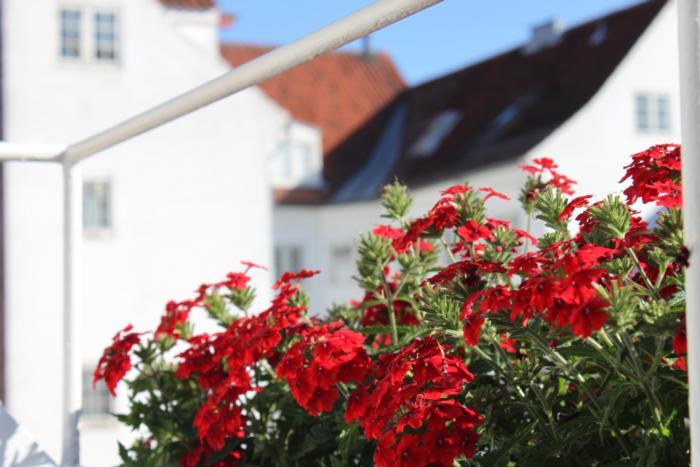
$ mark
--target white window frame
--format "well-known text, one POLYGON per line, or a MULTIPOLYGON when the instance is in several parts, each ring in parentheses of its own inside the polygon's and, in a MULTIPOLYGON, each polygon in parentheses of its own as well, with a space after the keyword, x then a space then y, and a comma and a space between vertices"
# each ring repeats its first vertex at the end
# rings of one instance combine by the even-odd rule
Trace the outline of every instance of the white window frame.
POLYGON ((100 237, 112 233, 114 226, 114 185, 111 179, 105 178, 93 178, 95 179, 86 178, 83 182, 83 218, 82 220, 83 230, 86 237, 100 237), (86 186, 90 184, 98 185, 99 184, 106 186, 108 190, 106 221, 107 221, 105 225, 90 225, 86 224, 87 209, 85 209, 85 204, 87 201, 87 191, 86 186))
POLYGON ((670 133, 673 126, 671 97, 669 93, 655 92, 637 92, 634 96, 634 125, 635 129, 638 133, 647 134, 660 133, 665 134, 670 133), (664 110, 660 102, 665 102, 665 108, 664 110))
POLYGON ((114 67, 121 63, 122 55, 122 16, 119 8, 111 5, 90 5, 72 2, 58 5, 56 17, 58 44, 57 55, 61 63, 87 64, 114 67), (65 9, 79 11, 81 15, 80 32, 80 55, 76 57, 67 57, 62 54, 62 13, 65 9), (114 59, 97 58, 98 47, 97 42, 97 14, 112 15, 115 21, 114 32, 114 59))
POLYGON ((352 278, 356 272, 355 263, 355 250, 353 242, 343 244, 336 244, 331 246, 330 251, 330 282, 335 285, 342 285, 352 283, 352 278))
POLYGON ((84 367, 82 373, 82 382, 83 404, 81 416, 93 421, 105 421, 113 419, 111 413, 115 410, 114 405, 114 401, 109 392, 106 385, 103 380, 98 381, 94 388, 92 382, 95 365, 84 367), (88 401, 93 402, 97 402, 94 407, 88 407, 88 401), (87 410, 85 409, 105 409, 103 410, 87 410))
POLYGON ((272 158, 271 168, 272 182, 275 188, 294 188, 298 187, 313 188, 320 188, 324 185, 322 174, 323 164, 322 141, 320 131, 315 127, 294 121, 288 125, 282 137, 277 143, 272 158), (303 147, 307 151, 302 151, 303 147))
POLYGON ((92 51, 93 55, 92 59, 99 62, 117 62, 119 59, 119 15, 115 12, 111 10, 99 9, 94 9, 90 20, 93 24, 93 34, 94 46, 92 51), (99 17, 111 18, 111 31, 101 31, 99 17), (105 49, 113 54, 112 58, 103 57, 99 57, 101 50, 101 44, 107 44, 111 46, 109 50, 105 49), (100 39, 101 32, 105 36, 111 33, 112 37, 112 41, 106 41, 104 38, 100 39))
POLYGON ((82 8, 70 6, 63 6, 59 8, 57 17, 58 27, 58 53, 62 60, 73 61, 80 61, 85 52, 83 43, 85 34, 84 27, 84 13, 82 8), (77 51, 77 55, 68 55, 64 54, 64 13, 68 12, 78 14, 77 31, 77 41, 76 45, 77 51))
POLYGON ((305 254, 303 245, 298 242, 294 243, 276 243, 274 250, 274 273, 276 278, 281 276, 285 272, 296 272, 304 267, 304 256, 305 254))

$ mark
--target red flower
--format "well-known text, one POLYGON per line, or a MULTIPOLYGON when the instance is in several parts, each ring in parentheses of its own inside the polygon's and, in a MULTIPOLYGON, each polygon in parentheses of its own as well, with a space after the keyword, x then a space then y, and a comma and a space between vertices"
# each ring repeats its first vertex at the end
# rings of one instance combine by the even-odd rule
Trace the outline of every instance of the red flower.
POLYGON ((111 394, 116 396, 115 390, 118 383, 131 368, 131 362, 129 354, 132 347, 140 342, 140 338, 138 333, 129 333, 133 328, 130 324, 114 336, 112 345, 106 348, 103 353, 94 372, 93 387, 100 379, 104 379, 106 385, 111 394))
POLYGON ((586 195, 574 198, 570 201, 562 211, 559 216, 559 221, 567 220, 570 218, 574 210, 574 209, 585 206, 588 206, 588 201, 593 195, 586 195))
POLYGON ((500 339, 498 343, 499 346, 509 353, 516 353, 517 351, 516 345, 517 341, 513 339, 508 338, 505 334, 500 334, 500 339))
POLYGON ((491 231, 488 227, 484 225, 479 225, 475 220, 471 219, 466 222, 464 226, 459 227, 456 232, 464 241, 468 243, 472 243, 478 240, 483 238, 485 239, 491 237, 491 231))
POLYGON ((372 232, 374 235, 385 238, 392 239, 397 239, 403 237, 403 232, 401 229, 385 225, 378 225, 372 232))
POLYGON ((282 274, 282 275, 273 286, 275 290, 279 289, 284 285, 282 284, 287 284, 294 280, 297 280, 309 278, 320 273, 320 271, 316 270, 312 270, 302 269, 297 272, 286 272, 282 274))
POLYGON ((685 355, 687 352, 687 340, 686 333, 685 318, 683 318, 681 323, 679 327, 677 328, 672 342, 672 346, 675 354, 680 355, 685 355))
POLYGON ((537 165, 538 165, 543 169, 554 169, 558 168, 558 165, 554 163, 554 161, 550 158, 544 157, 540 157, 542 158, 537 158, 532 161, 537 165))
POLYGON ((257 264, 253 262, 247 261, 241 261, 241 264, 247 268, 250 269, 256 268, 264 270, 268 270, 268 268, 264 266, 257 264))
POLYGON ((510 198, 506 195, 496 191, 491 188, 487 187, 485 187, 478 189, 481 191, 487 193, 487 196, 483 200, 487 200, 492 197, 496 197, 505 200, 510 200, 510 198))
POLYGON ((470 439, 476 441, 475 426, 481 422, 481 417, 460 402, 459 397, 465 384, 473 380, 462 359, 449 354, 450 349, 433 338, 418 339, 392 354, 381 355, 375 369, 373 380, 359 387, 351 394, 345 416, 347 423, 357 420, 368 438, 379 440, 374 459, 377 466, 401 465, 449 465, 461 452, 470 457, 474 450, 464 449, 460 443, 460 449, 442 453, 444 458, 436 457, 430 446, 435 440, 428 435, 440 429, 443 438, 470 439), (419 435, 407 432, 408 428, 424 433, 419 435))
POLYGON ((608 306, 606 301, 599 297, 596 297, 588 302, 573 309, 569 321, 574 334, 582 338, 586 338, 590 336, 594 330, 598 330, 610 319, 603 309, 608 306))
POLYGON ((679 145, 673 144, 652 146, 648 150, 632 155, 633 162, 626 166, 626 175, 619 181, 631 180, 631 184, 624 192, 630 205, 640 199, 645 203, 655 202, 659 206, 671 208, 681 206, 682 202, 681 169, 681 149, 679 145))
POLYGON ((514 229, 510 229, 520 238, 527 238, 530 242, 533 245, 537 245, 537 240, 535 237, 531 235, 527 232, 520 229, 512 228, 514 229))
POLYGON ((227 280, 214 285, 218 287, 224 286, 232 290, 243 290, 247 288, 250 277, 243 273, 227 273, 227 280))
POLYGON ((464 310, 461 317, 464 321, 463 335, 467 344, 475 346, 479 344, 479 338, 481 330, 485 320, 483 313, 475 312, 469 312, 465 313, 464 310))
POLYGON ((199 301, 186 300, 181 302, 169 301, 166 305, 166 311, 162 317, 159 325, 155 332, 155 337, 157 338, 163 335, 175 338, 179 338, 180 334, 176 327, 180 324, 187 322, 189 318, 189 315, 193 307, 200 303, 199 301))
POLYGON ((440 191, 440 194, 444 196, 449 195, 451 195, 462 194, 471 190, 471 187, 470 187, 466 185, 454 185, 452 186, 451 186, 446 189, 440 191))
POLYGON ((335 385, 340 382, 346 383, 362 381, 370 368, 369 358, 363 347, 365 336, 342 327, 342 321, 330 324, 301 330, 301 339, 291 346, 277 367, 277 377, 288 382, 292 394, 296 401, 313 416, 332 409, 338 395, 335 385))

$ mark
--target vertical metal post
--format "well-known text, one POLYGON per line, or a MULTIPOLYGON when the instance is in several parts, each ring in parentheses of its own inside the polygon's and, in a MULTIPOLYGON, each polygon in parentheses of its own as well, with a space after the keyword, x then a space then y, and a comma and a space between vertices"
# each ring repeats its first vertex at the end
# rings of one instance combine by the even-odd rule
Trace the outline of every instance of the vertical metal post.
POLYGON ((691 445, 691 465, 700 466, 700 0, 681 0, 677 2, 678 7, 681 115, 684 213, 684 234, 685 242, 691 252, 690 265, 686 273, 686 322, 688 342, 688 359, 689 401, 691 445))
POLYGON ((63 343, 64 347, 63 362, 63 441, 62 466, 78 466, 80 461, 78 424, 82 405, 82 361, 81 357, 82 345, 82 312, 81 275, 82 257, 81 253, 82 239, 82 180, 80 168, 64 160, 62 164, 63 178, 63 200, 64 204, 63 249, 64 274, 63 293, 63 343))

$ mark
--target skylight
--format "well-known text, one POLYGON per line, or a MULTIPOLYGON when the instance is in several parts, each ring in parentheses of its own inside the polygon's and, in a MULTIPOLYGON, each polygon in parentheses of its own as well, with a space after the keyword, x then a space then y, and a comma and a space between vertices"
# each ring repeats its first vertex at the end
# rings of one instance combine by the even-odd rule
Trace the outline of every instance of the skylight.
POLYGON ((411 147, 408 153, 414 157, 430 157, 438 150, 444 140, 451 132, 459 121, 462 115, 460 111, 453 109, 448 109, 433 117, 426 129, 411 147))
POLYGON ((494 126, 497 128, 501 128, 506 126, 513 121, 518 114, 521 106, 516 102, 507 107, 500 113, 494 118, 494 126))
POLYGON ((596 28, 593 32, 589 38, 589 44, 591 47, 595 47, 603 43, 607 37, 608 28, 605 22, 599 22, 596 27, 596 28))

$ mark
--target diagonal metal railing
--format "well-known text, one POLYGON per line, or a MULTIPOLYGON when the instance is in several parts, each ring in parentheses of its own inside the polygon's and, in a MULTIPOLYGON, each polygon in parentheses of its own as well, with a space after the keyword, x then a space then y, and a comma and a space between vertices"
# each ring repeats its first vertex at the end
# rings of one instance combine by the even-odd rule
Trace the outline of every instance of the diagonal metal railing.
POLYGON ((78 163, 102 151, 266 80, 286 70, 346 44, 443 1, 439 0, 377 0, 377 1, 294 42, 276 49, 196 88, 78 142, 66 146, 0 143, 0 161, 34 161, 60 163, 63 170, 63 199, 64 203, 63 228, 64 293, 63 312, 64 373, 63 380, 63 442, 62 465, 80 465, 78 422, 82 405, 80 340, 82 319, 81 306, 81 277, 80 266, 82 234, 82 181, 78 163))

